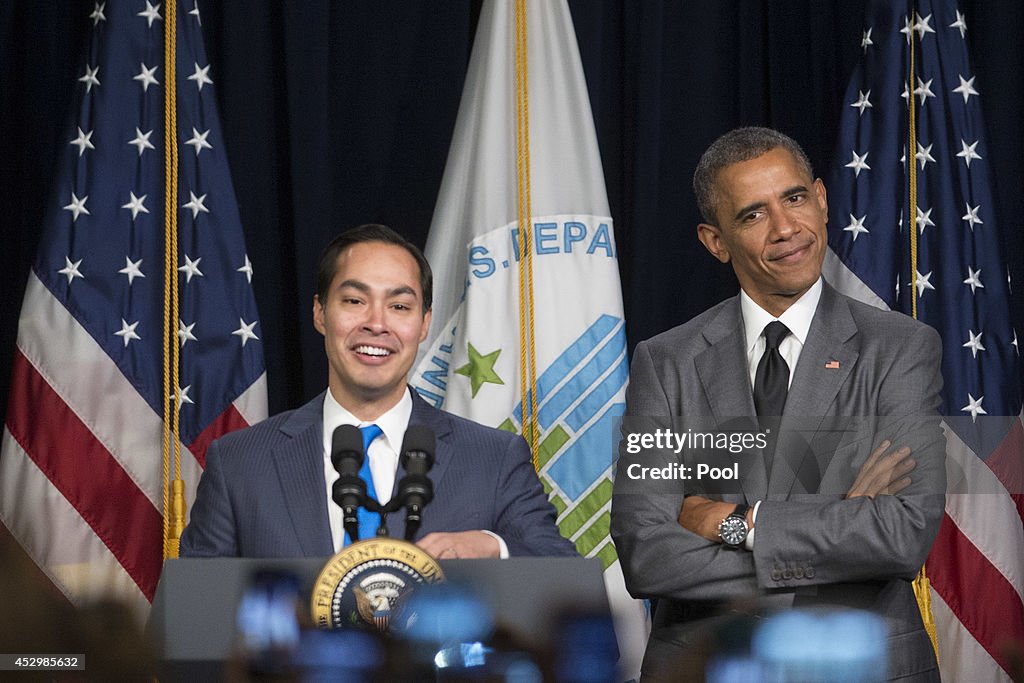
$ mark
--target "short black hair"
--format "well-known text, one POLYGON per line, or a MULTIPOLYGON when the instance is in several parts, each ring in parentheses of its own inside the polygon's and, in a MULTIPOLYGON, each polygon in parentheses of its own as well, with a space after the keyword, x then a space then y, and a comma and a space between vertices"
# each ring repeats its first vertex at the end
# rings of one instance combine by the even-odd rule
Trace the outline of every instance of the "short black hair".
POLYGON ((769 128, 759 127, 742 127, 727 132, 714 141, 703 154, 696 168, 693 179, 693 187, 699 209, 705 221, 714 225, 718 224, 715 214, 717 177, 725 167, 756 158, 776 148, 788 150, 813 181, 814 177, 812 166, 805 152, 795 140, 780 132, 769 128))
POLYGON ((325 304, 331 284, 337 271, 337 259, 344 251, 355 244, 373 242, 397 245, 405 249, 413 258, 419 267, 420 283, 423 299, 423 313, 430 311, 432 304, 432 271, 420 248, 389 227, 379 224, 365 224, 347 230, 336 237, 324 248, 319 260, 316 285, 316 294, 321 304, 325 304))

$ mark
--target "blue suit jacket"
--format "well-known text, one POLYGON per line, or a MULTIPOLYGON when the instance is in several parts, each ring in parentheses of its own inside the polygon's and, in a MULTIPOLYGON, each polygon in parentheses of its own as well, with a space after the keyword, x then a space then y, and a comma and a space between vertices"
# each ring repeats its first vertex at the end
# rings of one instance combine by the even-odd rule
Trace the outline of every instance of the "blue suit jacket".
MULTIPOLYGON (((305 405, 216 440, 208 449, 206 466, 180 547, 182 557, 325 557, 333 554, 323 459, 323 393, 305 405)), ((429 427, 437 437, 435 463, 429 474, 434 486, 434 500, 425 509, 417 538, 434 531, 490 530, 504 538, 511 555, 576 555, 575 546, 558 533, 554 511, 533 468, 526 443, 521 437, 475 423, 431 407, 413 391, 413 409, 409 424, 429 427)), ((404 512, 391 514, 388 524, 392 537, 404 538, 404 512)), ((395 483, 405 474, 400 466, 395 483)))

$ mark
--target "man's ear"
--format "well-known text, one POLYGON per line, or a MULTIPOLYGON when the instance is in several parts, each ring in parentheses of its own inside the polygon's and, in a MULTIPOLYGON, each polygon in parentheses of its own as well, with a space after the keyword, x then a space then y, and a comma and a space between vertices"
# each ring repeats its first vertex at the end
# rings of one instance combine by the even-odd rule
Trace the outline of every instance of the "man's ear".
POLYGON ((699 240, 711 254, 722 263, 728 263, 730 259, 729 251, 722 238, 720 229, 716 226, 706 223, 700 223, 697 228, 699 240))
POLYGON ((325 322, 324 309, 319 300, 318 295, 314 295, 312 311, 313 315, 313 324, 316 330, 322 335, 326 335, 326 326, 325 322))
POLYGON ((429 333, 430 324, 432 317, 432 309, 426 311, 424 315, 422 325, 419 341, 421 343, 426 339, 429 333))
POLYGON ((821 178, 817 178, 814 182, 814 190, 821 209, 824 212, 826 224, 828 219, 828 214, 827 191, 821 178))

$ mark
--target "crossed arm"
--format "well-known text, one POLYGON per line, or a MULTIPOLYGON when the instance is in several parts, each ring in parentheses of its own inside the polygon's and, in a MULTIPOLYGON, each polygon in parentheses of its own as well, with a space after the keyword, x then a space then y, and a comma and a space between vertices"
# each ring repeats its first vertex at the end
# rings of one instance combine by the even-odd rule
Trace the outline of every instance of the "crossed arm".
MULTIPOLYGON (((912 481, 909 475, 916 465, 908 446, 892 447, 890 440, 883 440, 860 467, 856 478, 844 497, 850 499, 864 496, 872 499, 880 495, 894 495, 910 486, 912 481)), ((735 509, 735 504, 712 500, 698 495, 685 496, 678 518, 678 523, 684 528, 712 542, 721 542, 719 535, 719 524, 735 509)), ((752 507, 746 513, 747 527, 754 529, 755 523, 752 507)))
MULTIPOLYGON (((832 494, 767 498, 758 509, 753 553, 726 547, 718 540, 718 525, 735 507, 738 495, 727 496, 725 501, 689 494, 682 481, 673 490, 643 491, 631 486, 625 471, 629 459, 620 458, 613 503, 612 530, 629 588, 634 595, 690 600, 726 599, 767 589, 914 576, 933 541, 943 514, 944 446, 936 412, 941 381, 934 361, 941 354, 937 335, 928 329, 904 346, 907 350, 882 377, 876 414, 891 417, 897 429, 872 437, 872 453, 852 476, 849 486, 832 494), (772 568, 810 561, 816 566, 813 578, 783 579, 772 568)), ((672 416, 681 410, 669 401, 662 382, 668 372, 652 359, 642 343, 633 358, 627 414, 672 416)))

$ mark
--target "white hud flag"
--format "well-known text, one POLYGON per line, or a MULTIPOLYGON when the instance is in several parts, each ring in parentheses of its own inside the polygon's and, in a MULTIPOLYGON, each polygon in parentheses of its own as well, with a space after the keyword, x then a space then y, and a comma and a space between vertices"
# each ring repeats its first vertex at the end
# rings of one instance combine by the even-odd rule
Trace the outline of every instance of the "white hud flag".
POLYGON ((525 435, 533 444, 539 474, 557 511, 561 533, 575 542, 581 554, 603 560, 620 646, 620 674, 636 678, 647 630, 644 606, 627 595, 608 529, 613 455, 618 439, 615 419, 623 413, 628 364, 616 249, 590 105, 569 9, 564 1, 487 2, 482 10, 452 144, 426 250, 435 275, 433 330, 411 384, 429 401, 454 413, 525 435), (527 235, 519 236, 520 215, 529 217, 527 235), (521 287, 528 302, 531 289, 533 306, 520 307, 521 287), (529 396, 524 427, 523 386, 529 396), (537 425, 535 439, 528 436, 530 421, 537 425), (533 364, 520 361, 532 348, 533 364), (519 240, 530 240, 525 251, 519 240))

